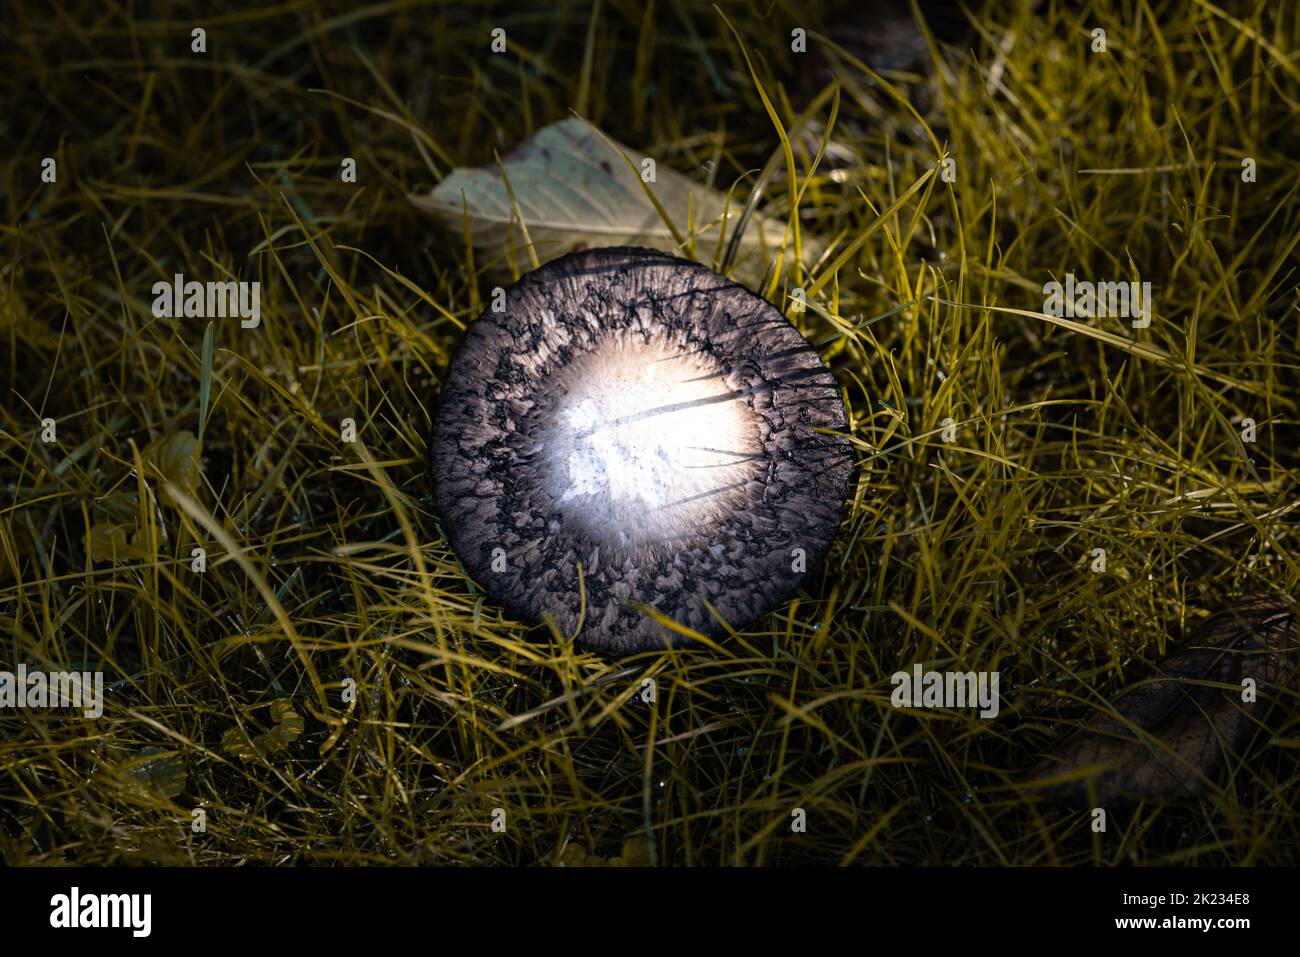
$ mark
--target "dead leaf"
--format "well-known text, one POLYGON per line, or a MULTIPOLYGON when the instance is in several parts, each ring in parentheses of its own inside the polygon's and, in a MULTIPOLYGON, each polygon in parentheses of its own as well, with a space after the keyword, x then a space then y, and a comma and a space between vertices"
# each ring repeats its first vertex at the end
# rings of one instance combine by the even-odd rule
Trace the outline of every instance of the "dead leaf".
POLYGON ((557 865, 561 867, 598 867, 605 866, 605 860, 598 855, 590 853, 584 845, 578 842, 568 843, 558 858, 557 865))
POLYGON ((227 730, 222 737, 221 746, 224 751, 242 760, 251 760, 259 755, 264 757, 286 749, 300 736, 305 726, 303 718, 293 710, 290 702, 286 699, 277 699, 270 705, 270 715, 273 725, 267 732, 249 738, 243 729, 237 725, 227 730))
MULTIPOLYGON (((538 256, 543 263, 578 249, 621 246, 643 246, 686 255, 644 191, 647 184, 682 237, 688 236, 693 223, 697 259, 711 265, 718 247, 726 209, 727 240, 738 221, 748 191, 737 190, 728 206, 724 195, 656 161, 654 183, 641 183, 644 153, 612 142, 583 120, 571 117, 542 128, 521 143, 498 164, 494 162, 480 168, 455 168, 428 196, 410 195, 415 207, 437 216, 454 235, 461 236, 467 214, 475 251, 489 268, 506 269, 508 249, 525 269, 528 261, 523 233, 517 228, 511 190, 538 256)), ((785 233, 785 225, 754 215, 745 232, 733 271, 738 279, 756 286, 785 233)), ((804 242, 804 259, 810 263, 815 252, 804 242)), ((787 264, 793 257, 793 242, 787 250, 787 264)))
POLYGON ((187 776, 184 764, 173 751, 154 746, 144 747, 139 753, 139 757, 130 762, 130 772, 134 780, 153 788, 170 798, 176 797, 184 788, 187 776))
POLYGON ((278 699, 271 704, 271 718, 276 724, 269 733, 278 742, 283 746, 287 746, 299 737, 303 731, 305 726, 303 718, 294 711, 289 701, 285 699, 278 699))
POLYGON ((258 756, 258 751, 252 740, 250 740, 242 729, 237 725, 228 729, 223 735, 221 741, 221 750, 243 761, 252 760, 258 756))
POLYGON ((119 491, 94 499, 95 515, 109 525, 137 525, 140 517, 139 496, 135 493, 119 491))
POLYGON ((154 552, 148 548, 143 539, 144 533, 137 526, 115 524, 111 525, 97 524, 92 526, 86 537, 86 547, 93 563, 154 558, 154 552))
POLYGON ((588 850, 580 841, 568 844, 557 859, 558 866, 567 867, 646 867, 650 865, 651 859, 648 842, 642 833, 624 839, 620 856, 606 859, 588 850))
POLYGON ((1157 675, 1122 692, 1097 716, 1056 746, 1027 778, 1043 787, 1038 795, 1058 798, 1083 807, 1088 800, 1088 781, 1094 781, 1096 799, 1101 805, 1137 799, 1169 801, 1210 791, 1228 755, 1241 753, 1263 719, 1275 687, 1292 685, 1295 675, 1296 616, 1287 604, 1273 597, 1254 596, 1241 605, 1214 615, 1192 633, 1183 652, 1164 660, 1157 675), (1243 682, 1254 680, 1258 697, 1254 703, 1243 702, 1243 682))
POLYGON ((620 857, 610 861, 611 866, 646 867, 651 864, 651 855, 648 842, 644 834, 637 834, 625 839, 620 857))
POLYGON ((178 431, 156 439, 141 451, 141 458, 169 482, 190 492, 195 490, 201 469, 196 436, 187 431, 178 431))

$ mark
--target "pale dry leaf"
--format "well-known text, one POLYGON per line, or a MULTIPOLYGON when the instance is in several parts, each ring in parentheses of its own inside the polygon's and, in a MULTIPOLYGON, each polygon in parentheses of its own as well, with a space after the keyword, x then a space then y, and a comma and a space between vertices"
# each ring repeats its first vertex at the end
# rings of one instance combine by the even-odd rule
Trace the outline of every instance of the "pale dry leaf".
MULTIPOLYGON (((645 154, 614 142, 582 119, 570 118, 546 126, 521 143, 498 164, 455 169, 428 195, 410 195, 414 206, 437 217, 454 235, 461 235, 466 214, 476 255, 490 270, 505 271, 511 258, 522 265, 527 263, 526 241, 516 222, 512 192, 539 260, 543 263, 578 249, 623 246, 651 247, 685 257, 686 253, 647 195, 639 173, 645 154)), ((726 196, 656 161, 655 182, 647 184, 682 238, 694 239, 696 260, 713 266, 725 225, 727 242, 739 221, 746 195, 738 189, 728 205, 726 196)), ((756 287, 781 246, 786 225, 755 215, 748 222, 732 272, 735 279, 756 287)), ((804 262, 811 262, 816 249, 803 242, 804 262)), ((785 263, 793 261, 793 242, 788 245, 785 263)))

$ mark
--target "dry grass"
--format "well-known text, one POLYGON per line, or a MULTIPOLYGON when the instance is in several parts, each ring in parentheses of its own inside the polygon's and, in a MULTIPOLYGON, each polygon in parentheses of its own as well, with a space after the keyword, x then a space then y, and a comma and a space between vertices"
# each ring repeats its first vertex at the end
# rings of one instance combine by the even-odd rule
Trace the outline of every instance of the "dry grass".
POLYGON ((103 668, 108 684, 104 718, 87 722, 63 712, 0 712, 0 853, 10 863, 750 863, 1296 863, 1300 841, 1295 688, 1206 800, 1115 808, 1105 836, 1082 813, 1032 801, 1017 782, 1069 717, 1138 678, 1199 619, 1247 592, 1297 594, 1298 164, 1299 14, 1286 4, 1044 4, 1036 14, 977 8, 962 45, 939 44, 916 71, 872 75, 846 54, 791 55, 789 29, 841 29, 847 17, 819 6, 724 4, 735 35, 710 6, 675 0, 496 8, 393 1, 355 9, 291 0, 223 15, 19 2, 7 8, 0 179, 0 666, 103 668), (862 458, 847 519, 825 569, 801 597, 713 652, 674 652, 609 663, 502 618, 441 540, 422 467, 429 413, 451 349, 490 287, 459 237, 442 237, 404 198, 459 165, 478 165, 572 109, 679 170, 725 187, 776 157, 764 207, 778 218, 791 214, 785 153, 742 54, 741 42, 792 146, 802 232, 831 246, 806 282, 818 291, 800 323, 842 382, 862 458), (1001 716, 893 710, 889 676, 916 663, 1002 672, 1001 716), (1064 328, 1041 318, 1043 282, 1065 275, 1154 283, 1151 328, 1101 318, 1064 328), (151 286, 175 273, 262 281, 262 327, 192 319, 154 319, 151 286), (222 743, 267 732, 279 698, 304 718, 302 735, 243 759, 222 743), (840 83, 831 149, 809 175, 834 97, 840 83), (506 28, 512 52, 488 54, 491 27, 506 28), (941 154, 956 159, 955 184, 932 174, 941 154), (208 55, 190 53, 191 27, 208 29, 208 55), (1240 417, 1258 422, 1258 443, 1242 447, 1240 417), (357 159, 359 183, 339 182, 344 156, 357 159), (1092 27, 1107 29, 1108 53, 1089 51, 1092 27), (57 184, 39 181, 44 156, 58 160, 57 184), (342 418, 357 420, 359 442, 340 442, 342 418), (1107 549, 1107 573, 1090 572, 1091 549, 1107 549), (807 809, 807 834, 790 833, 794 807, 807 809), (1242 158, 1258 160, 1258 182, 1242 183, 1242 158), (189 570, 194 546, 207 549, 207 572, 189 570), (653 707, 639 698, 644 676, 658 683, 653 707), (206 834, 188 827, 195 807, 207 810, 206 834), (39 439, 45 417, 57 421, 57 443, 39 439), (200 437, 197 462, 185 456, 184 433, 200 437))

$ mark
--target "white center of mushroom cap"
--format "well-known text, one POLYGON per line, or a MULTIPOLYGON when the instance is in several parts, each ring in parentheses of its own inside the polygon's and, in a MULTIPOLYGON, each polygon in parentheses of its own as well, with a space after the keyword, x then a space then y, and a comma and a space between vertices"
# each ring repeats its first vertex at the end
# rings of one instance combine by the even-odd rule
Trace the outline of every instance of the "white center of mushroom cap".
POLYGON ((756 471, 758 421, 711 360, 697 354, 683 354, 666 347, 625 340, 612 342, 572 363, 564 373, 566 391, 558 404, 546 452, 551 487, 561 511, 605 534, 601 536, 622 543, 670 539, 696 531, 700 523, 721 518, 756 471))

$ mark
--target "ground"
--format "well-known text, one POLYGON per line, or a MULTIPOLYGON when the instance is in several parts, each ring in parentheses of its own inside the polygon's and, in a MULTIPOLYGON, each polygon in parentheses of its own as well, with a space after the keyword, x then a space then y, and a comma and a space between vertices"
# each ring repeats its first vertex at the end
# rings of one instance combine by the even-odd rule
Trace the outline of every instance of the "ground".
POLYGON ((1260 592, 1293 602, 1297 583, 1297 157, 1300 15, 1289 5, 1192 3, 977 4, 936 34, 853 4, 629 2, 487 5, 390 2, 355 8, 295 0, 216 13, 180 3, 141 18, 122 5, 13 2, 3 14, 0 183, 0 667, 103 670, 105 715, 90 722, 63 711, 0 711, 0 850, 8 863, 943 864, 1286 864, 1299 858, 1297 689, 1274 688, 1258 729, 1199 798, 1111 805, 1104 834, 1085 811, 1034 798, 1025 775, 1076 720, 1142 679, 1208 615, 1260 592), (843 390, 859 460, 845 518, 827 563, 792 602, 715 648, 607 660, 511 620, 466 576, 442 536, 424 469, 428 424, 451 351, 509 263, 487 261, 409 201, 458 167, 490 164, 538 128, 576 113, 667 167, 745 199, 763 183, 762 211, 814 250, 760 288, 820 349, 843 390), (915 665, 1001 673, 1001 711, 895 709, 890 675, 915 665), (176 275, 261 282, 260 324, 154 315, 154 284, 176 275), (1151 282, 1149 326, 1116 317, 1048 317, 1046 284, 1078 280, 1151 282))

